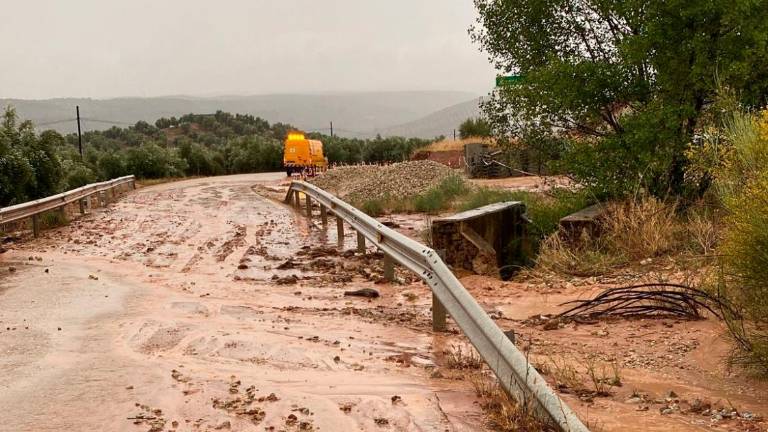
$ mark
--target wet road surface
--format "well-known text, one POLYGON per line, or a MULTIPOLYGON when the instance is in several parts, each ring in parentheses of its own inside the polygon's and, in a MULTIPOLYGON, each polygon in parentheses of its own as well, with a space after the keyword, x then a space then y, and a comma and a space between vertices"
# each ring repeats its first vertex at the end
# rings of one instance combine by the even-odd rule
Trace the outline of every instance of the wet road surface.
MULTIPOLYGON (((71 222, 68 226, 45 232, 42 239, 26 242, 3 254, 0 288, 0 431, 109 431, 304 430, 347 431, 372 430, 435 431, 479 430, 482 419, 465 385, 429 378, 445 340, 429 331, 428 293, 422 284, 398 285, 376 284, 376 260, 334 250, 334 234, 311 228, 289 208, 255 193, 254 185, 279 183, 280 174, 259 174, 189 180, 149 187, 128 193, 116 203, 71 222), (383 294, 379 300, 343 296, 344 290, 373 287, 383 294)), ((351 233, 347 248, 353 248, 351 233)))

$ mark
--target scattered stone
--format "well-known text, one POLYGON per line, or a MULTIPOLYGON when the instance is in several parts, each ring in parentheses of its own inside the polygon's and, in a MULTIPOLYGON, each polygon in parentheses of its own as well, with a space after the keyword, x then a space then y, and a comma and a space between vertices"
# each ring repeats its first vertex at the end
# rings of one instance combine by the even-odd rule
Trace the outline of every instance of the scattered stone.
POLYGON ((371 165, 340 167, 328 171, 310 180, 315 185, 338 194, 341 198, 353 201, 357 199, 368 200, 383 199, 387 197, 399 197, 403 199, 417 195, 435 187, 451 176, 455 175, 452 169, 447 166, 431 160, 422 160, 397 163, 383 166, 371 165))
POLYGON ((556 330, 560 328, 560 321, 557 319, 553 319, 546 321, 543 327, 543 329, 548 331, 552 330, 556 330))
POLYGON ((98 276, 91 274, 89 274, 88 278, 92 280, 97 280, 99 279, 98 276))
POLYGON ((290 276, 283 277, 279 277, 275 279, 275 283, 279 285, 293 285, 298 283, 299 279, 300 278, 296 275, 288 275, 290 276))
POLYGON ((292 259, 288 259, 288 260, 281 264, 276 267, 277 269, 282 270, 291 269, 295 268, 295 263, 292 259))
POLYGON ((371 298, 378 298, 380 295, 378 291, 374 289, 368 288, 364 288, 359 290, 349 291, 345 291, 343 296, 353 296, 371 298))

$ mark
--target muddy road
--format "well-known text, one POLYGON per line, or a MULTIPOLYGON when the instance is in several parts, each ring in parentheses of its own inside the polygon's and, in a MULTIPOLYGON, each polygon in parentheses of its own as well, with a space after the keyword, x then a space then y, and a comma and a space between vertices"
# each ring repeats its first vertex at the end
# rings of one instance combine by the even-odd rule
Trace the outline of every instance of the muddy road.
MULTIPOLYGON (((42 239, 15 244, 3 255, 0 294, 0 431, 294 430, 397 430, 450 431, 478 430, 482 417, 460 384, 430 379, 436 357, 445 341, 429 331, 428 310, 417 302, 405 306, 400 288, 377 283, 377 260, 335 251, 336 239, 310 227, 289 208, 255 193, 255 185, 279 183, 281 175, 259 174, 192 180, 154 186, 130 192, 113 205, 43 234, 42 239), (342 295, 351 288, 376 288, 383 295, 375 301, 342 295)), ((355 247, 350 233, 348 248, 355 247)))
MULTIPOLYGON (((285 186, 282 174, 258 174, 187 180, 133 190, 105 209, 97 209, 61 228, 45 231, 40 239, 24 239, 4 245, 0 256, 0 431, 385 431, 483 431, 486 427, 468 370, 451 366, 456 349, 466 343, 450 319, 448 333, 434 334, 430 324, 430 291, 418 279, 398 269, 399 284, 382 283, 381 256, 371 249, 364 255, 355 253, 354 233, 348 230, 344 249, 336 248, 335 229, 322 230, 276 200, 285 186), (344 292, 365 288, 378 290, 379 298, 347 297, 344 292)), ((722 325, 714 321, 637 320, 581 322, 553 327, 531 321, 532 316, 557 312, 562 302, 591 295, 616 281, 595 280, 504 282, 483 276, 458 274, 463 283, 503 330, 515 330, 518 348, 526 352, 560 394, 595 431, 767 431, 768 385, 723 365, 729 348, 722 325), (596 396, 593 386, 603 387, 608 378, 621 383, 596 396)), ((422 215, 395 215, 384 218, 401 232, 418 239, 426 221, 422 215)))

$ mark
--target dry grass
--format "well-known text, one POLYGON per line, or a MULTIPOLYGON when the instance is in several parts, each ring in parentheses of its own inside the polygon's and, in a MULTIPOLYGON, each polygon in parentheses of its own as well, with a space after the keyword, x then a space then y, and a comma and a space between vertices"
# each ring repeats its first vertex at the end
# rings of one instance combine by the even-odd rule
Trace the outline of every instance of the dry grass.
POLYGON ((678 214, 677 203, 666 203, 649 196, 644 196, 636 199, 606 205, 606 212, 600 223, 600 234, 597 238, 584 233, 577 239, 567 239, 557 232, 543 241, 534 273, 561 274, 576 276, 592 276, 605 274, 618 267, 647 259, 672 254, 711 254, 719 240, 716 220, 711 212, 703 211, 700 205, 689 208, 684 214, 678 214))
POLYGON ((695 209, 689 213, 686 222, 686 230, 691 242, 691 248, 693 252, 705 255, 712 255, 717 245, 720 241, 721 236, 717 221, 711 211, 702 211, 695 209))
POLYGON ((471 137, 469 138, 456 140, 448 139, 443 139, 445 140, 435 142, 425 147, 421 147, 416 151, 463 151, 465 145, 471 143, 482 143, 494 146, 497 144, 493 138, 483 137, 471 137))
POLYGON ((586 398, 610 396, 613 388, 622 386, 621 368, 617 362, 606 363, 597 361, 594 357, 589 357, 582 361, 578 361, 561 357, 550 357, 547 362, 542 373, 553 379, 555 383, 555 387, 564 392, 573 393, 586 398), (583 370, 579 370, 577 364, 583 365, 583 370))
POLYGON ((500 386, 495 378, 487 373, 478 372, 470 375, 469 379, 480 401, 480 405, 486 415, 487 426, 494 431, 505 432, 547 432, 557 430, 539 420, 534 414, 533 408, 530 403, 520 404, 509 396, 500 386))
POLYGON ((536 261, 536 271, 555 274, 565 274, 583 277, 605 274, 615 267, 627 261, 622 254, 610 254, 602 239, 594 239, 584 233, 579 241, 572 243, 566 242, 561 235, 556 233, 546 238, 541 244, 539 256, 536 261))
POLYGON ((450 350, 445 351, 446 357, 446 366, 451 369, 460 370, 478 370, 482 369, 484 363, 481 357, 477 354, 473 348, 469 347, 463 347, 460 345, 452 345, 450 350))
POLYGON ((608 216, 604 221, 603 225, 607 239, 613 250, 623 252, 628 258, 638 260, 657 256, 675 250, 679 243, 681 227, 676 216, 676 203, 668 204, 649 196, 645 196, 637 199, 629 200, 625 202, 609 204, 608 216))

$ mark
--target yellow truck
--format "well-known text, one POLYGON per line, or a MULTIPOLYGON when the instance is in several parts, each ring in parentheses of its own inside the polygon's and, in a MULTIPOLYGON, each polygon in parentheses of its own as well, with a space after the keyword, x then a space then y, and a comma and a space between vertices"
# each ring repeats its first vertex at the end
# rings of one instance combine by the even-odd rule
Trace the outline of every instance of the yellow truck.
POLYGON ((308 175, 313 175, 326 169, 328 162, 323 153, 323 145, 321 141, 307 139, 302 132, 289 132, 284 143, 284 153, 283 164, 287 175, 290 176, 294 173, 302 173, 308 175))

